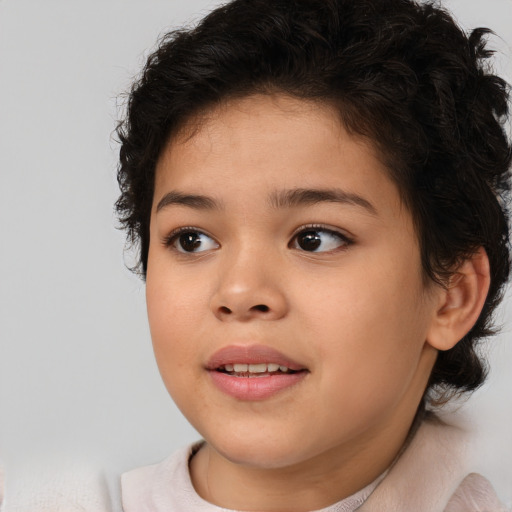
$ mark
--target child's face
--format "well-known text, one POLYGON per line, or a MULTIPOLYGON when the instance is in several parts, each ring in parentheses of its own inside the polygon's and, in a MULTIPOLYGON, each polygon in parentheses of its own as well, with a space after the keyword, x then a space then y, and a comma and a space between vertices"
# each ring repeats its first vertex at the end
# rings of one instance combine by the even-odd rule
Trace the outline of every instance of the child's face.
POLYGON ((426 342, 439 302, 435 286, 424 288, 417 238, 410 213, 401 202, 398 191, 370 145, 347 134, 329 108, 285 97, 256 96, 233 102, 209 114, 192 136, 172 141, 161 156, 157 167, 147 277, 147 308, 156 357, 165 384, 179 407, 216 453, 232 461, 258 467, 284 467, 332 454, 346 457, 387 443, 394 435, 406 433, 426 385, 437 352, 426 342), (228 365, 257 363, 250 377, 228 365), (297 373, 276 371, 277 365, 292 367, 297 373))

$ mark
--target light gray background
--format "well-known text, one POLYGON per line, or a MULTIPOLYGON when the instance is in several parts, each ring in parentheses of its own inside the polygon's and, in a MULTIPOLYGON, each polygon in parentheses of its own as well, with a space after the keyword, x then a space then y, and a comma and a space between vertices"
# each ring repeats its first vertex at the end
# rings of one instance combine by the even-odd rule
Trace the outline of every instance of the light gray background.
MULTIPOLYGON (((143 284, 123 267, 123 234, 116 231, 112 205, 118 195, 115 178, 117 144, 111 138, 118 114, 116 97, 127 88, 159 34, 172 27, 197 20, 218 2, 205 0, 178 1, 174 0, 0 0, 0 295, 0 460, 11 474, 22 474, 40 460, 95 460, 110 474, 161 459, 176 448, 197 438, 168 397, 154 364, 146 318, 143 284)), ((512 301, 511 294, 497 317, 504 323, 503 333, 489 343, 492 372, 488 383, 471 398, 461 411, 476 429, 482 429, 481 470, 492 480, 502 499, 512 505, 512 301)), ((463 27, 488 26, 502 36, 491 44, 502 52, 497 61, 500 72, 511 82, 512 0, 447 0, 463 27)))

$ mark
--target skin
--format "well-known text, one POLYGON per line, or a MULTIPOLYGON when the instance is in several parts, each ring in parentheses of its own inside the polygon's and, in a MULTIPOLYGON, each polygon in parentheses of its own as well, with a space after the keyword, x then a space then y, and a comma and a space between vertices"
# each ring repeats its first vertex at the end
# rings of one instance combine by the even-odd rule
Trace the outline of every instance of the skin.
POLYGON ((410 214, 371 143, 347 134, 330 107, 278 95, 250 97, 228 102, 200 119, 192 120, 181 135, 169 141, 157 164, 147 272, 147 308, 156 358, 167 389, 185 416, 207 441, 190 464, 192 482, 201 497, 221 507, 244 510, 300 512, 322 508, 356 492, 374 480, 390 465, 404 443, 438 352, 430 340, 438 337, 439 312, 446 300, 446 290, 423 281, 417 237, 410 214), (215 351, 230 345, 269 345, 307 368, 307 375, 298 383, 265 400, 244 401, 227 395, 214 386, 205 365, 215 351), (270 204, 269 196, 295 189, 343 190, 350 201, 322 201, 305 204, 270 204), (199 252, 184 252, 173 232, 182 226, 203 234, 199 252), (323 244, 317 253, 302 249, 295 234, 310 224, 323 226, 315 229, 323 244), (206 196, 217 204, 172 203, 156 208, 169 192, 206 196))

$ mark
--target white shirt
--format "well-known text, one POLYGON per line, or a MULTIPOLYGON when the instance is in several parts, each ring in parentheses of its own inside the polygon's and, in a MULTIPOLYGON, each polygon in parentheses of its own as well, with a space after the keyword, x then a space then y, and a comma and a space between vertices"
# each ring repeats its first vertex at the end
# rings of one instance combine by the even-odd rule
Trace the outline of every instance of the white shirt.
MULTIPOLYGON (((424 420, 409 445, 387 472, 369 485, 355 494, 320 511, 323 512, 429 512, 506 512, 505 507, 499 502, 490 483, 483 477, 474 473, 468 475, 466 454, 467 442, 461 430, 444 424, 438 420, 424 420)), ((122 475, 122 496, 124 512, 227 512, 228 510, 207 502, 197 494, 192 484, 189 472, 189 461, 194 445, 181 450, 158 464, 136 469, 122 475)))

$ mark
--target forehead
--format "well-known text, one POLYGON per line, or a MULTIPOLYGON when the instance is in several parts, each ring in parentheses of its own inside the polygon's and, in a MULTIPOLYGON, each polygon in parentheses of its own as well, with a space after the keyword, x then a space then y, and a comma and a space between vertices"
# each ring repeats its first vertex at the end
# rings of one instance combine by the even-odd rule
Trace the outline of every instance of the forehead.
POLYGON ((284 189, 341 189, 350 194, 372 197, 377 206, 401 210, 402 206, 398 192, 374 145, 364 138, 349 134, 341 124, 337 110, 324 103, 301 100, 281 95, 258 95, 230 101, 190 120, 168 143, 160 156, 156 170, 154 205, 158 204, 163 194, 171 190, 219 197, 223 201, 246 197, 247 208, 256 196, 274 196, 284 189))
MULTIPOLYGON (((241 98, 225 100, 221 103, 192 116, 184 121, 176 132, 169 139, 160 157, 167 157, 166 151, 187 148, 191 148, 201 156, 208 154, 212 157, 216 156, 216 149, 224 148, 228 142, 234 150, 238 146, 245 146, 249 143, 270 145, 272 139, 277 144, 286 140, 287 146, 306 137, 314 142, 311 136, 313 132, 323 139, 323 144, 341 141, 338 137, 326 137, 327 134, 336 134, 343 129, 336 111, 326 103, 303 100, 281 94, 257 94, 241 98)), ((222 154, 222 158, 236 157, 235 153, 222 154)))

